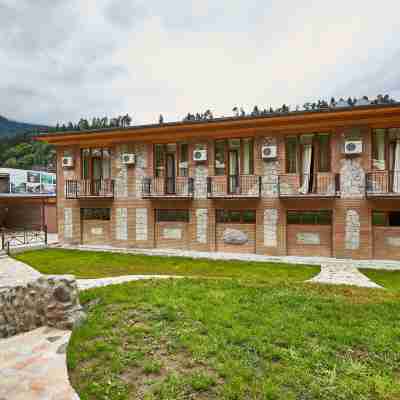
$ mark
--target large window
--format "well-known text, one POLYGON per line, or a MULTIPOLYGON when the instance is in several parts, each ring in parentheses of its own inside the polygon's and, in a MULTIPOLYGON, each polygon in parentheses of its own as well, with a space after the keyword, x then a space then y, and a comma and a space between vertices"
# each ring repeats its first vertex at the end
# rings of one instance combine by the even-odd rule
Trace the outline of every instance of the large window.
POLYGON ((251 138, 245 138, 243 139, 215 140, 215 144, 214 164, 215 170, 215 175, 220 176, 229 174, 230 175, 252 175, 254 172, 254 140, 251 138))
POLYGON ((286 172, 289 173, 297 173, 298 171, 298 142, 297 137, 287 137, 286 139, 286 143, 285 147, 286 151, 286 172))
POLYGON ((296 224, 305 225, 332 225, 332 215, 331 211, 327 210, 321 210, 317 211, 287 211, 287 224, 290 225, 296 224))
POLYGON ((318 164, 317 168, 318 172, 330 172, 331 168, 330 161, 331 160, 330 153, 330 138, 329 134, 317 134, 315 140, 318 153, 318 164))
POLYGON ((217 209, 216 212, 216 223, 233 223, 254 224, 256 221, 256 210, 233 210, 217 209))
POLYGON ((372 211, 372 225, 377 226, 394 226, 399 227, 400 225, 400 211, 372 211))
POLYGON ((179 176, 186 177, 187 177, 189 173, 188 162, 188 144, 186 143, 179 143, 178 146, 179 165, 178 172, 179 176))
POLYGON ((154 173, 156 177, 165 177, 174 178, 176 175, 186 177, 189 175, 189 163, 188 165, 189 154, 188 143, 172 143, 170 144, 154 144, 154 173))
POLYGON ((110 209, 108 208, 81 208, 81 219, 84 220, 110 220, 110 209))
POLYGON ((157 209, 156 212, 156 221, 159 222, 189 222, 189 210, 175 209, 157 209))
POLYGON ((111 150, 106 148, 87 148, 81 150, 82 179, 107 179, 111 177, 111 150))
POLYGON ((392 128, 388 129, 374 129, 372 133, 372 168, 375 170, 398 170, 400 163, 400 128, 392 128))

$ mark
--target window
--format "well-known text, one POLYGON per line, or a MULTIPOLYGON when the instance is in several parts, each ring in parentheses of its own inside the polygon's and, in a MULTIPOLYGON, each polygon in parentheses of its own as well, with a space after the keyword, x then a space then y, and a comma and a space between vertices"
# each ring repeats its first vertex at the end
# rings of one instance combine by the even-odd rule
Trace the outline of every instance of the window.
POLYGON ((375 226, 400 226, 400 211, 391 211, 387 212, 381 211, 372 211, 372 225, 375 226))
POLYGON ((111 176, 111 150, 106 148, 87 148, 81 150, 82 179, 109 179, 111 176))
POLYGON ((386 133, 384 129, 377 129, 373 131, 373 136, 372 143, 373 141, 372 158, 372 165, 373 169, 380 170, 385 170, 385 139, 386 133))
POLYGON ((316 144, 318 148, 318 172, 330 172, 331 168, 330 163, 330 139, 329 134, 318 134, 316 137, 316 144))
POLYGON ((155 144, 154 147, 154 157, 155 159, 154 164, 155 172, 155 176, 158 177, 162 176, 164 173, 164 153, 165 153, 164 149, 164 145, 160 144, 155 144))
POLYGON ((243 166, 242 173, 245 175, 252 175, 254 171, 253 166, 254 168, 253 155, 253 140, 251 139, 243 139, 242 143, 243 153, 243 166))
POLYGON ((216 223, 235 223, 252 224, 256 222, 256 210, 231 210, 217 209, 216 212, 216 223))
POLYGON ((169 209, 159 209, 157 210, 156 211, 156 221, 159 222, 189 222, 189 210, 169 209))
POLYGON ((84 220, 110 220, 110 209, 108 208, 81 208, 81 219, 84 220))
POLYGON ((178 170, 179 172, 179 176, 186 177, 188 176, 189 169, 188 166, 188 144, 186 143, 181 143, 177 146, 179 146, 179 166, 178 170))
POLYGON ((289 173, 297 173, 298 167, 298 142, 296 137, 290 137, 286 138, 286 172, 289 173))
POLYGON ((225 140, 219 140, 215 142, 215 175, 219 176, 221 175, 225 175, 225 140))
POLYGON ((296 224, 307 225, 332 225, 332 215, 331 211, 327 210, 322 210, 318 211, 287 211, 287 224, 290 225, 296 224))

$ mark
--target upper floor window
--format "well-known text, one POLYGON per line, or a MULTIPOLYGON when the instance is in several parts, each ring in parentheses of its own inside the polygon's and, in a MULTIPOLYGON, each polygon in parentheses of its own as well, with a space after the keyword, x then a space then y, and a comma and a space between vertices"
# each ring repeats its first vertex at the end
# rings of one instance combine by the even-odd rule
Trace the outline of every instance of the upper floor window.
POLYGON ((372 168, 375 170, 393 170, 400 171, 400 128, 391 128, 389 129, 374 129, 372 133, 372 168))
POLYGON ((299 136, 287 137, 285 142, 286 164, 286 173, 296 173, 311 174, 314 172, 330 172, 331 168, 331 160, 330 135, 326 133, 319 133, 315 134, 310 134, 299 136))
POLYGON ((81 150, 82 179, 107 179, 111 177, 111 150, 107 148, 87 148, 81 150))
POLYGON ((156 177, 174 178, 178 175, 179 176, 187 177, 189 173, 188 153, 189 151, 187 143, 180 143, 176 144, 172 143, 173 144, 154 144, 154 173, 156 177))
POLYGON ((215 175, 229 175, 233 176, 242 175, 252 175, 254 172, 254 140, 251 138, 246 138, 242 139, 215 140, 215 150, 214 159, 215 175))

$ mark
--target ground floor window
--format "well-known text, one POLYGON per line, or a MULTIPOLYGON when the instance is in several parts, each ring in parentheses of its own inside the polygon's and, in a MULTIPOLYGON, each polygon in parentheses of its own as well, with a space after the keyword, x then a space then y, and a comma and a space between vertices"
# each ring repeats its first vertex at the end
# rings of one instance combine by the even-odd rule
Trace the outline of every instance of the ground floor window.
POLYGON ((400 211, 372 211, 372 225, 377 226, 400 226, 400 211))
POLYGON ((189 210, 171 209, 160 209, 156 210, 156 222, 189 222, 189 210))
POLYGON ((84 220, 110 220, 111 212, 110 213, 110 208, 81 208, 81 219, 84 220))
POLYGON ((233 210, 217 209, 216 212, 216 223, 243 223, 245 224, 256 223, 256 210, 233 210))
POLYGON ((289 225, 293 224, 308 225, 332 225, 332 212, 329 210, 319 210, 317 211, 287 211, 287 224, 289 225))

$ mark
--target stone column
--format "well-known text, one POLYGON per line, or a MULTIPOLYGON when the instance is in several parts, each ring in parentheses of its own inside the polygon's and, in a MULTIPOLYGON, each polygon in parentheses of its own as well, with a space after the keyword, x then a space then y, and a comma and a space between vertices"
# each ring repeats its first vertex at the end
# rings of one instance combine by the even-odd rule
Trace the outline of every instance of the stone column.
POLYGON ((114 158, 116 170, 115 183, 115 197, 116 199, 128 197, 128 166, 123 164, 122 165, 121 157, 123 153, 127 152, 127 145, 117 145, 116 148, 114 158))
POLYGON ((359 249, 360 243, 360 220, 359 213, 355 210, 347 210, 346 214, 345 237, 345 250, 355 250, 359 249))
POLYGON ((341 160, 342 166, 340 173, 340 182, 341 198, 363 198, 365 195, 365 173, 360 163, 360 160, 348 158, 341 160))
POLYGON ((206 244, 207 242, 208 220, 208 209, 196 209, 196 239, 198 243, 206 244))
POLYGON ((135 166, 135 197, 138 199, 142 198, 142 183, 143 179, 146 175, 146 170, 148 161, 147 158, 147 149, 145 144, 137 144, 135 148, 136 159, 135 166))
POLYGON ((278 245, 277 231, 278 221, 278 209, 264 209, 264 246, 269 247, 277 247, 278 245))
POLYGON ((147 241, 148 239, 148 212, 147 208, 137 208, 136 211, 136 241, 147 241))
MULTIPOLYGON (((279 162, 277 159, 265 160, 263 158, 262 163, 263 168, 262 173, 262 185, 261 192, 263 198, 278 198, 278 187, 279 181, 278 177, 279 173, 279 162)), ((265 145, 276 145, 277 147, 277 142, 276 138, 267 137, 261 142, 261 147, 265 145)))
POLYGON ((72 208, 64 208, 64 239, 73 239, 73 223, 72 208))
POLYGON ((116 240, 128 240, 128 212, 127 208, 117 208, 116 211, 116 240))

